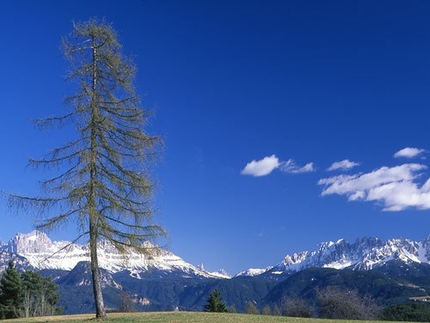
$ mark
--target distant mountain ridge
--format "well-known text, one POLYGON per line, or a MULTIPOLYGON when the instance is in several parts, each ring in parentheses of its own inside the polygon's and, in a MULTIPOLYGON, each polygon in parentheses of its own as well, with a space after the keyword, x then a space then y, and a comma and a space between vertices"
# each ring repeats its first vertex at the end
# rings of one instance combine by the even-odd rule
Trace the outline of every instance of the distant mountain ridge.
POLYGON ((384 242, 377 238, 368 237, 357 239, 354 243, 350 243, 343 239, 341 239, 336 242, 324 242, 319 244, 317 250, 311 251, 304 251, 287 256, 278 264, 266 270, 263 274, 281 274, 297 272, 307 268, 317 267, 318 268, 327 268, 342 269, 349 268, 355 270, 372 270, 384 266, 389 262, 393 260, 401 261, 406 264, 430 264, 430 236, 420 242, 418 242, 403 238, 391 239, 384 242))
MULTIPOLYGON (((248 276, 290 274, 311 267, 340 269, 349 268, 356 270, 371 270, 383 266, 391 260, 397 260, 407 264, 430 264, 430 236, 419 242, 404 238, 396 238, 385 241, 372 237, 358 238, 355 242, 350 243, 344 239, 320 243, 316 250, 296 252, 291 255, 286 255, 280 263, 262 269, 250 268, 234 276, 248 276)), ((6 244, 0 241, 0 273, 6 266, 9 258, 16 258, 22 265, 40 270, 45 269, 54 269, 70 271, 80 262, 89 260, 89 251, 87 245, 76 244, 66 241, 52 241, 45 233, 35 230, 27 234, 18 233, 6 244)), ((227 278, 232 277, 224 271, 210 272, 204 270, 203 265, 195 266, 186 262, 181 258, 166 250, 156 248, 150 257, 131 252, 124 258, 114 247, 105 241, 100 241, 99 246, 100 267, 111 273, 115 273, 128 270, 135 275, 155 269, 159 271, 182 273, 184 277, 227 278)), ((153 247, 148 243, 148 248, 153 247)))
MULTIPOLYGON (((10 240, 8 244, 3 244, 0 249, 3 253, 3 261, 8 261, 5 252, 11 257, 19 257, 24 258, 21 260, 23 267, 31 267, 35 269, 42 270, 46 269, 71 271, 78 263, 89 261, 89 252, 88 245, 82 245, 73 243, 66 241, 51 241, 45 233, 35 230, 27 234, 18 233, 10 240)), ((211 273, 187 263, 181 258, 166 250, 155 248, 147 241, 146 244, 150 251, 150 255, 142 255, 132 251, 125 255, 120 254, 111 244, 106 241, 100 241, 98 244, 99 260, 100 267, 113 274, 123 271, 129 271, 131 275, 138 277, 143 273, 154 270, 181 275, 185 278, 190 277, 219 278, 231 278, 227 275, 222 273, 211 273)), ((4 267, 8 264, 1 263, 0 268, 4 267)))

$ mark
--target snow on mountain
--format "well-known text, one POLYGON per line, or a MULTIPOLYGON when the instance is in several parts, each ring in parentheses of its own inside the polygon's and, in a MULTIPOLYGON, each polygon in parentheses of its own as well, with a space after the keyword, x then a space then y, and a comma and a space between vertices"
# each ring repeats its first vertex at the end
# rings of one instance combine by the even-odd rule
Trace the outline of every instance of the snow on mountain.
POLYGON ((354 243, 350 243, 343 239, 341 239, 336 242, 324 242, 318 245, 317 250, 311 251, 304 251, 286 256, 283 261, 267 271, 273 274, 279 274, 287 272, 295 272, 307 268, 313 267, 343 269, 348 267, 359 270, 369 270, 378 267, 391 260, 395 259, 403 261, 405 263, 426 263, 430 264, 430 236, 421 242, 415 242, 408 239, 392 239, 385 242, 377 238, 365 238, 357 239, 354 243))
MULTIPOLYGON (((136 253, 132 251, 125 255, 120 254, 108 241, 100 241, 98 245, 99 266, 111 273, 115 273, 128 270, 135 277, 140 277, 141 273, 150 271, 154 269, 166 272, 180 272, 185 277, 197 276, 211 278, 229 278, 229 276, 218 273, 210 273, 185 262, 183 259, 166 250, 155 248, 147 241, 146 247, 152 249, 149 256, 136 253)), ((79 262, 85 261, 89 261, 89 250, 88 245, 82 245, 64 241, 51 241, 45 233, 38 231, 33 231, 28 234, 19 233, 11 239, 6 247, 9 254, 16 254, 26 259, 32 267, 39 269, 59 269, 71 271, 79 262)))
POLYGON ((223 269, 221 269, 219 270, 214 272, 210 272, 210 274, 219 278, 223 279, 227 279, 233 277, 223 269))
MULTIPOLYGON (((339 269, 350 268, 358 270, 370 270, 381 266, 391 260, 400 260, 406 264, 419 263, 430 264, 430 236, 419 243, 408 239, 401 238, 384 241, 377 238, 358 238, 354 243, 350 243, 343 239, 320 243, 315 251, 304 251, 287 255, 279 264, 263 269, 251 268, 234 276, 257 276, 265 273, 278 274, 296 272, 306 268, 315 267, 322 267, 339 269)), ((0 273, 6 268, 8 261, 12 260, 24 268, 45 269, 60 269, 70 271, 80 262, 89 262, 89 251, 88 246, 62 241, 51 241, 45 233, 38 231, 34 231, 27 234, 19 233, 6 244, 0 245, 0 273)), ((146 246, 152 250, 149 255, 142 255, 131 251, 125 255, 120 254, 108 241, 99 241, 99 266, 112 274, 126 271, 134 277, 140 278, 145 273, 158 271, 164 275, 173 274, 183 277, 230 278, 232 277, 224 271, 212 272, 205 271, 202 264, 198 267, 192 265, 170 252, 159 248, 154 248, 148 242, 146 246)))
POLYGON ((17 233, 9 242, 8 247, 9 253, 19 253, 17 254, 30 253, 45 252, 52 247, 52 243, 50 239, 43 233, 38 231, 34 231, 28 234, 17 233))
POLYGON ((251 276, 249 277, 257 276, 264 273, 265 272, 273 268, 272 266, 271 266, 264 269, 254 268, 249 268, 248 270, 240 272, 239 273, 235 275, 235 277, 246 276, 251 276))

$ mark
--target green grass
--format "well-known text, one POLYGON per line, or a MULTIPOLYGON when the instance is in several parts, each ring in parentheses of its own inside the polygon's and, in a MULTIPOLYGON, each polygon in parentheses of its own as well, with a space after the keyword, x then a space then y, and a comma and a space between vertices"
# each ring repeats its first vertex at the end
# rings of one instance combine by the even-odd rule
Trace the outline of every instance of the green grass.
MULTIPOLYGON (((120 322, 130 323, 198 323, 202 322, 207 323, 276 323, 280 322, 287 323, 336 323, 379 322, 377 321, 364 321, 342 320, 318 319, 296 318, 279 316, 259 315, 242 314, 220 313, 190 312, 152 312, 148 313, 110 313, 102 323, 122 323, 120 322)), ((16 319, 4 321, 5 322, 25 323, 40 322, 67 323, 88 322, 86 323, 96 322, 94 314, 82 314, 80 315, 71 315, 44 317, 40 317, 25 319, 16 319)), ((384 323, 388 323, 386 320, 384 323)))

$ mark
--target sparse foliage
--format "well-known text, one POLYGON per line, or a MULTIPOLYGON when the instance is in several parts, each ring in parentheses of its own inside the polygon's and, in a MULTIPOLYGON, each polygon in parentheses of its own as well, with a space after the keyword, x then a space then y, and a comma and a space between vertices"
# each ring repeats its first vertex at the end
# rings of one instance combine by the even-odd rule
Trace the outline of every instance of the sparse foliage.
POLYGON ((227 312, 227 309, 225 304, 222 299, 221 294, 218 290, 219 289, 215 289, 209 296, 207 300, 207 304, 205 304, 203 310, 206 312, 227 312))
POLYGON ((269 305, 267 305, 263 307, 262 312, 263 315, 272 315, 272 313, 271 309, 269 305))
POLYGON ((155 162, 161 142, 160 137, 148 135, 143 129, 146 124, 149 113, 140 107, 140 103, 133 86, 135 68, 128 58, 122 55, 122 48, 111 25, 105 22, 93 19, 82 23, 75 23, 73 32, 63 40, 63 53, 70 63, 71 68, 68 79, 77 83, 76 94, 66 99, 66 103, 72 108, 63 116, 37 120, 36 124, 42 128, 71 121, 76 127, 78 138, 52 151, 43 159, 29 161, 34 166, 44 166, 58 172, 55 176, 42 182, 42 196, 34 198, 22 196, 12 196, 11 201, 25 207, 37 207, 42 218, 38 228, 43 230, 53 228, 71 221, 79 223, 81 233, 75 241, 84 236, 89 236, 90 256, 94 298, 96 306, 96 318, 103 318, 106 314, 102 293, 98 262, 97 245, 100 240, 105 239, 121 252, 126 254, 131 248, 143 253, 148 251, 143 242, 164 234, 163 228, 152 223, 154 212, 152 206, 152 199, 154 184, 151 179, 151 165, 155 162))
POLYGON ((309 305, 307 301, 301 298, 293 297, 289 297, 284 300, 285 315, 291 317, 303 317, 307 318, 315 316, 314 309, 309 305))
POLYGON ((237 313, 237 310, 234 304, 230 306, 229 307, 227 311, 230 313, 237 313))
POLYGON ((277 316, 281 316, 282 314, 282 313, 279 307, 275 304, 273 308, 272 315, 277 316))
POLYGON ((375 303, 375 301, 369 297, 361 297, 356 290, 341 290, 337 288, 329 286, 322 290, 318 291, 318 298, 320 306, 321 317, 325 318, 338 319, 363 320, 371 320, 377 318, 378 307, 375 303))
POLYGON ((260 313, 253 301, 249 301, 246 306, 245 309, 245 313, 248 314, 260 314, 260 313))
POLYGON ((118 310, 121 312, 136 312, 136 308, 135 303, 131 298, 126 292, 122 291, 119 296, 119 305, 118 310))

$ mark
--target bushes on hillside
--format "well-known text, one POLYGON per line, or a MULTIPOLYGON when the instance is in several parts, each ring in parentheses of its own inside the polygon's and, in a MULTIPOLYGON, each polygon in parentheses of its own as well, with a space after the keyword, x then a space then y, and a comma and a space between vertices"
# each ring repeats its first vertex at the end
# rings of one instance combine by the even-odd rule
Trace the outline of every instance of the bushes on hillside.
POLYGON ((413 304, 405 304, 395 305, 384 308, 381 312, 380 319, 390 321, 403 321, 426 322, 430 322, 430 308, 427 304, 415 303, 413 304))

